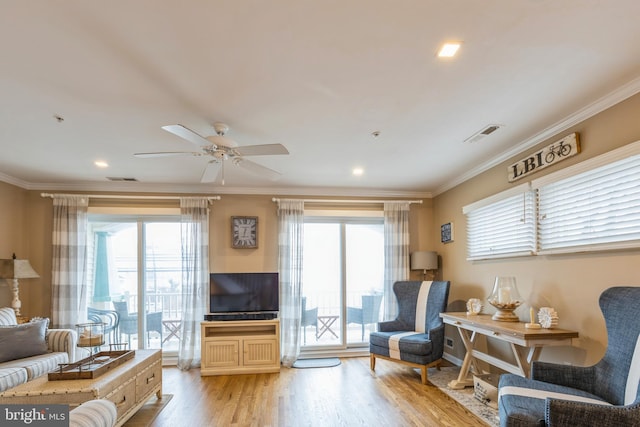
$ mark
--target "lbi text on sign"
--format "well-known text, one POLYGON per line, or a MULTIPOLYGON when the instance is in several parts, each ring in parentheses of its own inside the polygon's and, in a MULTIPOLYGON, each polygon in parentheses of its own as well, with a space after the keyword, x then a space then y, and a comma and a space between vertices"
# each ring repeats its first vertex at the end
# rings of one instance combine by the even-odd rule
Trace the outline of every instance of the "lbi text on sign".
POLYGON ((560 161, 578 154, 580 151, 579 137, 576 132, 567 136, 562 139, 551 144, 539 151, 515 163, 508 167, 508 177, 510 183, 560 161))

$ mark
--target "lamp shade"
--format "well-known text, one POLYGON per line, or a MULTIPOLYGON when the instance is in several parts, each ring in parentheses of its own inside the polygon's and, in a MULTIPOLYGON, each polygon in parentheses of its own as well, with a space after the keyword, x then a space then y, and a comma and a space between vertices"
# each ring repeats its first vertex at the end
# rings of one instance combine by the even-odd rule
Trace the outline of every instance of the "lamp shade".
POLYGON ((38 278, 40 277, 35 271, 30 264, 28 260, 8 259, 0 260, 0 278, 7 279, 15 279, 38 278))
POLYGON ((434 270, 438 269, 438 257, 436 252, 432 251, 419 251, 411 253, 410 260, 410 266, 411 270, 434 270))

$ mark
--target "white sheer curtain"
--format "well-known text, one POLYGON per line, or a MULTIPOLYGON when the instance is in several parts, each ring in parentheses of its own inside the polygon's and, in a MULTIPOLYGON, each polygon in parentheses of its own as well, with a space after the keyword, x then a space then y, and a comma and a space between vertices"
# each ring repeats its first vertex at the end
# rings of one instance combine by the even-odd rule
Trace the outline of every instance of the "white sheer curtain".
POLYGON ((182 370, 187 370, 193 367, 199 367, 201 362, 201 351, 200 322, 204 320, 204 315, 208 305, 209 263, 208 247, 209 233, 209 213, 208 198, 185 197, 180 199, 181 215, 182 263, 182 315, 181 338, 177 366, 182 370))
POLYGON ((392 287, 395 282, 401 280, 408 280, 409 276, 409 216, 410 204, 407 202, 384 202, 384 257, 385 261, 384 276, 384 307, 383 320, 393 320, 397 315, 397 302, 392 287))
POLYGON ((87 319, 79 317, 82 313, 86 313, 87 288, 86 277, 86 258, 88 215, 88 196, 56 195, 53 199, 52 266, 52 325, 56 328, 68 328, 75 329, 76 324, 87 319))
POLYGON ((281 199, 278 203, 279 227, 278 231, 279 253, 280 303, 281 351, 282 366, 291 367, 299 355, 300 351, 301 296, 302 278, 303 246, 304 214, 304 202, 299 200, 285 200, 281 199))

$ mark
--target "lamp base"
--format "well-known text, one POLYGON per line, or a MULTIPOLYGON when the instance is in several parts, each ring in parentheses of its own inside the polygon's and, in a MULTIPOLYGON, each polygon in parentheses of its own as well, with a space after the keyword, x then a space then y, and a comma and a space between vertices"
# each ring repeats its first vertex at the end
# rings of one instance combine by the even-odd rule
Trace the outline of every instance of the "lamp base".
POLYGON ((519 322, 519 318, 518 316, 514 314, 513 310, 504 310, 498 309, 498 311, 492 316, 492 320, 508 322, 519 322))

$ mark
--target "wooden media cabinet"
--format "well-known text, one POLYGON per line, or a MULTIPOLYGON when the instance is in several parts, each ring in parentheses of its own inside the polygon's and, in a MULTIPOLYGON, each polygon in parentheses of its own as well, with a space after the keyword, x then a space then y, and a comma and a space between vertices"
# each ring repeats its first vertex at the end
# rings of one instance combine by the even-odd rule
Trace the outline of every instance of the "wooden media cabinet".
POLYGON ((205 321, 201 323, 201 376, 214 375, 269 373, 280 372, 280 327, 278 319, 269 320, 205 321))

